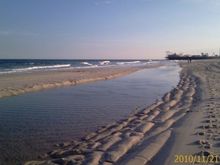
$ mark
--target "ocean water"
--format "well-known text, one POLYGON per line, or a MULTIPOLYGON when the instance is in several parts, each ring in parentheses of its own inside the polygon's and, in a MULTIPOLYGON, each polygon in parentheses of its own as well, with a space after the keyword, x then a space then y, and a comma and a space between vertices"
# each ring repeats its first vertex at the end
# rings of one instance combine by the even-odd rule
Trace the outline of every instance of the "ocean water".
POLYGON ((55 144, 76 139, 85 135, 89 132, 94 131, 99 127, 127 117, 131 113, 138 109, 145 107, 157 99, 160 99, 164 93, 169 91, 179 82, 179 73, 180 69, 178 65, 174 63, 167 63, 167 65, 157 68, 147 69, 139 71, 124 77, 106 81, 100 81, 92 83, 69 87, 48 90, 0 99, 0 165, 15 165, 27 160, 36 159, 39 154, 44 153, 53 149, 55 144))
POLYGON ((63 69, 84 68, 104 67, 111 66, 116 66, 121 65, 119 66, 128 65, 142 65, 156 63, 161 61, 143 60, 52 60, 38 59, 33 60, 27 59, 5 60, 1 60, 0 58, 0 74, 4 74, 22 72, 26 72, 42 70, 54 70, 63 69))

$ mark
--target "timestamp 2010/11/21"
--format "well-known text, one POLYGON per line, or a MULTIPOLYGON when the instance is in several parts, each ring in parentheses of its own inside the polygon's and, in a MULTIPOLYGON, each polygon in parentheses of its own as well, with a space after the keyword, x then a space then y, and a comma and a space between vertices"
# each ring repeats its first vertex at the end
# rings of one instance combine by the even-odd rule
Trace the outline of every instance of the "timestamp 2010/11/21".
POLYGON ((175 155, 175 158, 174 163, 192 163, 190 164, 199 163, 204 164, 211 163, 215 164, 220 163, 219 159, 220 159, 218 155, 210 155, 206 156, 196 155, 188 155, 178 154, 180 155, 175 155))

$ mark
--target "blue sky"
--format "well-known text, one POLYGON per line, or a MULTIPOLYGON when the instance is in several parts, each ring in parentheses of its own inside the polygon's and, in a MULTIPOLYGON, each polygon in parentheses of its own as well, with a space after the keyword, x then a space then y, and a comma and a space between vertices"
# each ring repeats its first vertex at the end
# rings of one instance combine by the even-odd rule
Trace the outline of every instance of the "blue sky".
POLYGON ((66 58, 70 59, 89 58, 145 58, 164 58, 166 50, 182 53, 198 54, 202 52, 217 53, 220 47, 220 0, 0 0, 0 58, 66 58))

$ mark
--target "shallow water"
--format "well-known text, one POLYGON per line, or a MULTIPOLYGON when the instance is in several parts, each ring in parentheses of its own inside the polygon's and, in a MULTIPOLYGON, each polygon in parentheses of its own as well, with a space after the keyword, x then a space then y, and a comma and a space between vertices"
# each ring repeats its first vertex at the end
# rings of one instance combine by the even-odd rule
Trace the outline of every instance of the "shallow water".
POLYGON ((124 77, 112 80, 104 81, 100 81, 88 84, 49 90, 34 93, 30 93, 14 97, 4 98, 0 100, 0 165, 11 164, 18 164, 24 160, 36 159, 37 155, 43 153, 52 149, 54 144, 75 139, 80 137, 91 131, 95 131, 98 127, 126 117, 137 108, 140 109, 150 104, 156 99, 160 99, 164 93, 172 89, 179 82, 179 74, 180 68, 175 64, 171 64, 158 68, 148 69, 142 70, 124 77))

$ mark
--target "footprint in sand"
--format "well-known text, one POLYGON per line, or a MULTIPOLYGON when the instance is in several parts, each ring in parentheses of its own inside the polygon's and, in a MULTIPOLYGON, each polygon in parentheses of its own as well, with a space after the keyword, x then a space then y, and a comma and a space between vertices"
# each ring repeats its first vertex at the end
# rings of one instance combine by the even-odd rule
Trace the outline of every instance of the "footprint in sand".
POLYGON ((197 132, 198 135, 203 136, 205 135, 205 132, 200 131, 202 132, 197 132))

